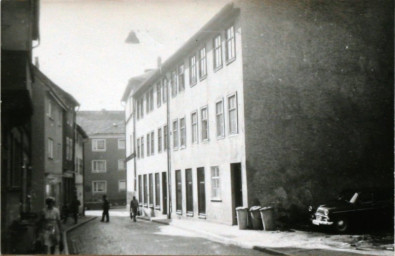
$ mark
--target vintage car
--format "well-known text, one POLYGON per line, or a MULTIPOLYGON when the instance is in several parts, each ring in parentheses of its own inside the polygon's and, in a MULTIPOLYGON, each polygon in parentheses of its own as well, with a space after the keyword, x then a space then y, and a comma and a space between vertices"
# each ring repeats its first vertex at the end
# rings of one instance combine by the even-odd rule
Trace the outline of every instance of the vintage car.
POLYGON ((350 227, 356 227, 359 223, 360 225, 381 223, 385 221, 389 223, 393 223, 394 202, 394 193, 393 189, 369 189, 344 190, 337 199, 322 205, 315 209, 311 205, 309 208, 312 224, 319 226, 331 226, 338 232, 343 233, 349 231, 350 227))

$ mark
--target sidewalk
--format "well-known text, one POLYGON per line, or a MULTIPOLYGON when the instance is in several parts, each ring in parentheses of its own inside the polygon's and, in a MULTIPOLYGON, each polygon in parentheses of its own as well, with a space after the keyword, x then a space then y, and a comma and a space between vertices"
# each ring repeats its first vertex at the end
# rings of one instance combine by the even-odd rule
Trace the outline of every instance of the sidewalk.
POLYGON ((368 235, 340 235, 328 234, 317 232, 311 232, 295 230, 285 231, 238 230, 238 226, 230 226, 201 220, 175 219, 154 218, 138 217, 144 219, 159 223, 173 226, 200 234, 208 239, 221 243, 234 245, 245 248, 258 250, 264 252, 281 255, 304 255, 311 254, 311 250, 324 250, 351 253, 373 255, 394 255, 393 235, 390 235, 384 239, 384 243, 375 243, 373 238, 368 235))

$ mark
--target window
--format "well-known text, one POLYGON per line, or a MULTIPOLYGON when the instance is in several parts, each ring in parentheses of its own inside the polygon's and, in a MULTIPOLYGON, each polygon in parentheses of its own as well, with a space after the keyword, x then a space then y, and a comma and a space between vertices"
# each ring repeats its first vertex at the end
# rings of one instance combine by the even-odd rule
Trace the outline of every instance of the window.
POLYGON ((196 67, 197 69, 196 62, 196 56, 192 56, 191 58, 190 56, 190 84, 192 87, 195 83, 196 85, 197 79, 197 72, 196 67))
POLYGON ((235 94, 228 97, 228 102, 229 128, 229 132, 230 134, 234 134, 238 133, 238 127, 237 100, 236 94, 235 94))
POLYGON ((151 153, 150 148, 150 144, 151 146, 150 139, 150 135, 149 132, 146 136, 146 140, 147 150, 147 156, 150 156, 150 151, 151 153))
POLYGON ((154 148, 155 150, 154 143, 154 131, 152 131, 151 134, 151 155, 154 155, 154 148))
POLYGON ((179 88, 178 88, 180 92, 184 90, 185 88, 185 79, 184 70, 184 66, 182 63, 178 68, 178 82, 179 88))
POLYGON ((126 189, 126 181, 124 180, 120 180, 118 183, 119 191, 125 191, 126 189))
POLYGON ((140 153, 141 158, 144 158, 144 136, 142 136, 140 140, 141 144, 141 155, 140 153))
POLYGON ((158 152, 159 154, 162 150, 162 129, 160 128, 158 128, 158 152))
POLYGON ((198 123, 197 118, 197 112, 195 112, 191 114, 191 123, 192 143, 197 143, 198 141, 198 128, 197 121, 198 123))
POLYGON ((150 97, 149 92, 148 90, 145 94, 146 104, 146 113, 148 114, 150 111, 150 97))
POLYGON ((180 146, 181 148, 186 146, 186 131, 185 118, 181 118, 180 121, 180 146))
POLYGON ((204 46, 199 52, 199 64, 200 66, 199 71, 199 75, 200 79, 205 78, 207 74, 207 64, 206 53, 206 49, 204 46))
POLYGON ((232 26, 226 30, 226 60, 229 61, 235 59, 235 39, 234 26, 232 26))
POLYGON ((166 151, 168 146, 168 131, 167 126, 166 124, 163 128, 163 133, 164 141, 163 146, 164 144, 163 150, 166 151))
POLYGON ((173 121, 173 148, 176 149, 177 149, 178 145, 178 120, 174 120, 176 121, 173 121))
POLYGON ((118 170, 125 170, 126 168, 125 167, 125 163, 124 159, 118 159, 118 170))
POLYGON ((174 70, 171 74, 171 87, 172 97, 175 97, 177 94, 177 72, 175 71, 174 70))
POLYGON ((66 160, 70 160, 68 161, 72 160, 72 148, 73 140, 71 138, 67 137, 66 138, 66 160))
POLYGON ((101 173, 106 172, 106 160, 92 160, 92 173, 101 173))
POLYGON ((166 78, 164 79, 163 80, 163 84, 162 82, 163 89, 163 93, 162 95, 163 99, 163 103, 166 103, 167 102, 168 86, 168 82, 166 78))
POLYGON ((141 96, 140 97, 137 101, 137 117, 138 119, 143 118, 144 114, 144 98, 145 97, 141 96))
POLYGON ((156 173, 155 176, 155 205, 156 207, 160 207, 160 180, 159 173, 156 173))
POLYGON ((142 175, 138 175, 138 196, 139 194, 138 200, 141 202, 139 203, 143 203, 143 188, 142 179, 142 175))
POLYGON ((214 69, 220 69, 218 68, 222 67, 222 48, 221 39, 221 35, 218 35, 214 40, 214 69))
POLYGON ((48 117, 53 118, 52 102, 51 100, 50 100, 48 100, 48 104, 47 115, 48 117))
POLYGON ((144 206, 147 206, 148 204, 148 187, 147 178, 147 174, 144 174, 143 179, 144 177, 144 206))
POLYGON ((156 85, 157 101, 157 107, 159 108, 161 106, 162 98, 162 87, 160 82, 159 81, 156 85))
POLYGON ((125 149, 126 147, 126 143, 125 139, 118 139, 118 149, 125 149))
POLYGON ((149 91, 149 110, 152 111, 154 110, 154 87, 152 86, 149 91))
POLYGON ((49 138, 48 139, 48 158, 53 159, 54 157, 54 151, 53 146, 54 144, 53 139, 49 138))
POLYGON ((207 107, 205 107, 201 109, 201 126, 202 138, 201 136, 202 141, 208 140, 209 138, 208 115, 208 111, 207 107))
POLYGON ((224 121, 223 106, 223 102, 222 100, 216 103, 216 129, 217 137, 224 137, 225 133, 224 121))
POLYGON ((192 169, 186 169, 185 172, 186 191, 186 209, 187 213, 192 213, 193 215, 193 192, 192 173, 192 169))
POLYGON ((211 167, 211 183, 212 193, 211 195, 212 199, 216 200, 220 200, 220 179, 219 170, 218 166, 213 166, 215 167, 211 167))
POLYGON ((153 204, 153 197, 154 199, 153 188, 154 184, 153 183, 153 174, 149 174, 149 203, 151 207, 153 204))
POLYGON ((107 182, 105 181, 92 181, 92 192, 95 193, 106 193, 107 191, 107 182))
POLYGON ((137 142, 137 158, 140 158, 140 140, 138 137, 137 142))
POLYGON ((92 142, 92 151, 106 151, 106 140, 104 139, 93 139, 92 142))
POLYGON ((176 190, 176 210, 178 214, 182 213, 182 187, 181 174, 181 170, 176 170, 176 190))

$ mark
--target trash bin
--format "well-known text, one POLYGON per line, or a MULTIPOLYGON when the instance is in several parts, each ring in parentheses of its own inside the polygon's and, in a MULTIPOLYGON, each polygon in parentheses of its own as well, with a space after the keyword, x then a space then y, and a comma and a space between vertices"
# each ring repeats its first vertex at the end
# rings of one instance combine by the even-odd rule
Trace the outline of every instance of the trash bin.
POLYGON ((270 207, 266 207, 260 208, 260 213, 263 225, 263 230, 267 231, 272 230, 274 230, 275 226, 274 215, 274 208, 269 206, 270 207))
POLYGON ((263 228, 261 216, 259 209, 262 207, 260 206, 252 206, 250 209, 250 213, 252 222, 252 226, 254 230, 262 230, 263 228))
POLYGON ((240 230, 245 229, 247 229, 248 225, 248 208, 246 207, 237 207, 236 209, 237 215, 237 219, 238 225, 240 230))

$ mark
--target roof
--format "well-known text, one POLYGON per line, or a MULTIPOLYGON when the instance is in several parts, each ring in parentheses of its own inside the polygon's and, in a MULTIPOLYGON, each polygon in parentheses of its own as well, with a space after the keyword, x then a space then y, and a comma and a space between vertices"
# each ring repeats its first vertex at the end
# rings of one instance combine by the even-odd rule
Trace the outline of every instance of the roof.
POLYGON ((84 130, 81 126, 77 124, 77 129, 78 133, 80 133, 82 137, 86 139, 87 137, 88 139, 88 136, 84 130))
POLYGON ((189 51, 200 45, 200 42, 208 37, 218 33, 215 29, 223 24, 227 19, 236 15, 240 12, 240 8, 235 8, 233 2, 226 5, 211 19, 180 48, 171 56, 164 62, 160 69, 156 69, 143 83, 138 86, 134 93, 135 94, 139 93, 143 88, 150 85, 156 80, 160 78, 162 74, 162 71, 171 68, 175 65, 180 58, 189 53, 189 51))
POLYGON ((128 84, 125 90, 121 100, 124 102, 126 101, 132 89, 132 88, 139 89, 143 82, 148 78, 154 73, 154 70, 150 70, 143 74, 138 76, 132 77, 133 78, 129 79, 128 84))
POLYGON ((62 99, 63 103, 69 106, 71 102, 74 106, 80 106, 79 102, 70 94, 57 85, 51 80, 35 66, 33 64, 33 69, 34 75, 35 77, 39 77, 44 83, 51 91, 62 99))
POLYGON ((88 136, 99 134, 103 135, 120 134, 125 134, 125 130, 124 111, 118 111, 102 110, 100 111, 81 111, 77 112, 77 124, 81 126, 88 136))

